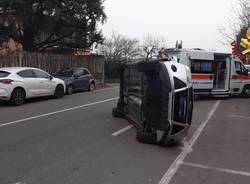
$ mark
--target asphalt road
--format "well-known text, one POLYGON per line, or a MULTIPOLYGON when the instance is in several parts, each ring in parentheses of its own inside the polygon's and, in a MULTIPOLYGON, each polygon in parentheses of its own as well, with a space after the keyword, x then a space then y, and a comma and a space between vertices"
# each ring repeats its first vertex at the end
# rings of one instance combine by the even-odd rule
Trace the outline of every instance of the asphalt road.
POLYGON ((184 145, 164 148, 154 145, 146 145, 137 142, 135 138, 136 129, 130 127, 127 121, 113 118, 111 112, 117 101, 118 89, 113 87, 89 92, 78 93, 59 99, 41 98, 43 99, 30 100, 22 106, 16 107, 0 104, 0 184, 145 184, 149 183, 156 184, 185 184, 199 184, 203 183, 216 184, 234 184, 249 183, 250 179, 250 99, 235 98, 217 99, 205 99, 195 102, 193 122, 187 138, 184 145))

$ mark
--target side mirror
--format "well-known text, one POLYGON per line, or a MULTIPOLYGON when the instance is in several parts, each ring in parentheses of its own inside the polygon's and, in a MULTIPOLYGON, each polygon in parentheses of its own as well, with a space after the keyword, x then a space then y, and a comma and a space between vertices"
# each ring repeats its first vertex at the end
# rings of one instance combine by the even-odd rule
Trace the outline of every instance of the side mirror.
POLYGON ((244 75, 250 75, 250 73, 248 69, 246 69, 244 73, 246 74, 244 75))
POLYGON ((50 74, 49 79, 50 80, 54 79, 53 78, 50 74))

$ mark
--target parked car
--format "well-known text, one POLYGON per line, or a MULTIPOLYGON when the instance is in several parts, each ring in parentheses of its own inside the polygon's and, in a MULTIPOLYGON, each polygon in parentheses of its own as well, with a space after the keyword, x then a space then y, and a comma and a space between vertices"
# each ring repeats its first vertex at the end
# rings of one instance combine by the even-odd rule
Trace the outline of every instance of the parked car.
POLYGON ((64 69, 61 69, 55 73, 55 77, 62 79, 65 82, 66 86, 66 94, 70 95, 74 93, 75 91, 86 90, 93 91, 95 87, 95 82, 94 78, 91 74, 87 68, 68 68, 64 69))
POLYGON ((9 101, 14 105, 20 105, 24 103, 25 99, 29 98, 47 96, 53 95, 57 98, 63 97, 66 90, 65 84, 63 80, 56 78, 52 77, 51 75, 44 71, 40 69, 27 67, 11 67, 7 68, 0 68, 0 100, 9 101))

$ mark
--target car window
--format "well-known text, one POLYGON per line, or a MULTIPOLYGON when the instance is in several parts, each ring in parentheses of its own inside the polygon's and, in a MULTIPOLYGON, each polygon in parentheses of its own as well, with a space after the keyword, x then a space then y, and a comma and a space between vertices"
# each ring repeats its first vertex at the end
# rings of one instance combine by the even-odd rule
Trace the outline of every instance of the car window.
POLYGON ((5 71, 0 71, 0 78, 7 77, 10 73, 5 71))
POLYGON ((35 74, 37 78, 49 78, 49 75, 46 73, 42 71, 38 70, 33 70, 33 71, 35 74))
POLYGON ((240 72, 241 70, 241 66, 239 62, 235 62, 235 68, 236 72, 240 72))
POLYGON ((246 69, 243 64, 239 62, 235 62, 235 69, 237 74, 241 74, 245 72, 246 70, 246 69))
POLYGON ((63 69, 59 70, 59 71, 55 73, 55 76, 66 77, 72 77, 73 76, 74 70, 70 69, 63 69))
POLYGON ((77 69, 76 72, 77 76, 83 76, 84 74, 84 70, 82 69, 77 69))
POLYGON ((89 75, 90 74, 88 70, 84 69, 84 75, 89 75))
POLYGON ((213 73, 212 61, 200 60, 192 60, 191 71, 194 73, 213 73))
POLYGON ((29 70, 24 70, 17 73, 18 75, 24 78, 35 78, 35 75, 32 70, 28 69, 29 70))

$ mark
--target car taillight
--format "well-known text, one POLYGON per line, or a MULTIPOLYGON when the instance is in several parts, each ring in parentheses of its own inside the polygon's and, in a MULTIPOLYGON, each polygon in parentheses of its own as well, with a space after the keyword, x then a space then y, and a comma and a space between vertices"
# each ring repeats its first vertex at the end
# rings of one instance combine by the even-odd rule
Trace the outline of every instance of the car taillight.
POLYGON ((9 79, 2 79, 4 80, 0 80, 0 83, 7 84, 12 84, 13 80, 9 79))

